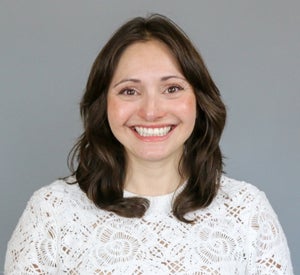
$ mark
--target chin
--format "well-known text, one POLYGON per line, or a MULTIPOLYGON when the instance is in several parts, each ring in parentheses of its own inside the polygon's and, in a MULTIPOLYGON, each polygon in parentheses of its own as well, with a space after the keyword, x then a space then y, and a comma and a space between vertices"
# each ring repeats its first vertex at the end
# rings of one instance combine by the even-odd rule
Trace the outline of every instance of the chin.
POLYGON ((168 153, 163 154, 162 152, 155 152, 157 153, 145 154, 137 155, 137 158, 144 161, 154 162, 157 161, 161 161, 169 158, 172 157, 172 154, 166 154, 168 153))

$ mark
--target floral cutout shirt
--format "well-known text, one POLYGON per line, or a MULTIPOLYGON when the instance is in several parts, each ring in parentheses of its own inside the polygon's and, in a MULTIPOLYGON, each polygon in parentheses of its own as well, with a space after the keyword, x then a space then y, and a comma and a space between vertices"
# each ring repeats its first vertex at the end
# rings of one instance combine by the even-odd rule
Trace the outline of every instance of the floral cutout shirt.
MULTIPOLYGON (((179 221, 172 215, 171 208, 172 200, 176 194, 153 197, 147 197, 150 201, 150 206, 143 218, 125 218, 98 208, 91 202, 77 184, 69 185, 60 180, 35 192, 28 204, 8 244, 5 266, 5 274, 195 274, 203 275, 220 274, 236 275, 245 274, 293 274, 287 242, 277 217, 264 194, 251 184, 234 180, 223 176, 218 194, 209 207, 189 213, 186 217, 197 220, 194 224, 187 224, 179 221)), ((126 197, 135 195, 125 191, 126 197)))

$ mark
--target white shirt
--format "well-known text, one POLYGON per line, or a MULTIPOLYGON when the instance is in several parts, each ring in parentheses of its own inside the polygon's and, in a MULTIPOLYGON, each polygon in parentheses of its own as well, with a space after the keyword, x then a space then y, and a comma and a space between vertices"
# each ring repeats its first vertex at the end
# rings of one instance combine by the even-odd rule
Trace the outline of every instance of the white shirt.
MULTIPOLYGON (((35 192, 28 204, 8 244, 5 266, 5 274, 149 274, 230 274, 293 274, 287 242, 277 217, 264 194, 252 185, 222 176, 221 189, 209 207, 187 214, 187 218, 197 219, 195 224, 187 224, 179 221, 171 214, 171 205, 174 194, 154 197, 147 197, 150 201, 150 206, 143 218, 125 218, 98 208, 91 202, 77 184, 69 185, 60 180, 35 192)), ((134 196, 130 192, 125 192, 125 196, 134 196)))

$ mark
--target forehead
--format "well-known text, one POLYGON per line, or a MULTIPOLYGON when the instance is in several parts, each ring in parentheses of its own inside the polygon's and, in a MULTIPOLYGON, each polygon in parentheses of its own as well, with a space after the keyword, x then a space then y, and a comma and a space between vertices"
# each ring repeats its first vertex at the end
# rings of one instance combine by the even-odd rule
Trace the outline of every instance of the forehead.
POLYGON ((170 48, 165 44, 157 40, 151 40, 145 41, 136 42, 128 46, 121 55, 118 63, 115 70, 114 75, 134 72, 138 73, 140 71, 154 70, 158 72, 164 70, 176 71, 181 73, 181 69, 177 60, 174 56, 170 48))

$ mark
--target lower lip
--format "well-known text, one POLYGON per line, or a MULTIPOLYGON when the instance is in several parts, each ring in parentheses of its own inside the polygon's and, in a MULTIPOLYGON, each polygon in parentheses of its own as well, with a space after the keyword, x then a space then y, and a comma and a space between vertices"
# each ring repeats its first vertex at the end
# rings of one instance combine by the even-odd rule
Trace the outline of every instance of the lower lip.
POLYGON ((171 134, 175 128, 176 127, 172 127, 171 129, 166 135, 162 136, 143 136, 139 135, 133 128, 132 130, 136 137, 141 140, 145 142, 160 142, 166 140, 171 134))

